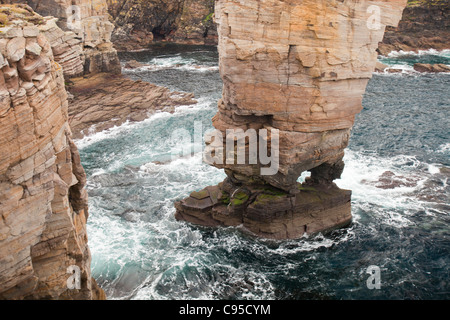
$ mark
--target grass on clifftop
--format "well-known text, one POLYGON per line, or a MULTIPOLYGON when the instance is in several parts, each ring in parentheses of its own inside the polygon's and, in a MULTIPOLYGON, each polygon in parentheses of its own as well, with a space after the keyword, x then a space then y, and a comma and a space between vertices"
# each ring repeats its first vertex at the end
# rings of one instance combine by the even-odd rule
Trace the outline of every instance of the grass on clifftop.
POLYGON ((407 8, 408 7, 426 7, 439 6, 448 5, 450 1, 446 0, 408 0, 407 8))

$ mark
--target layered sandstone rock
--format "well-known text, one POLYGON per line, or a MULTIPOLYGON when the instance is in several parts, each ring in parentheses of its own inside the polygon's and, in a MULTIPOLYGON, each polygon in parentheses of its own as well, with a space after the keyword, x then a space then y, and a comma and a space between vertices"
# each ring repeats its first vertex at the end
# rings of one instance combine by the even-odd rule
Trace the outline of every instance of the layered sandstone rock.
POLYGON ((68 0, 55 1, 51 0, 1 0, 2 3, 23 3, 29 5, 31 9, 43 16, 55 17, 54 23, 47 24, 47 35, 54 52, 55 59, 63 68, 65 77, 75 77, 85 73, 90 73, 107 72, 119 74, 121 72, 121 68, 119 59, 111 41, 111 34, 114 28, 113 24, 109 20, 108 8, 105 0, 80 0, 76 1, 68 0))
POLYGON ((217 34, 215 25, 213 21, 214 0, 174 0, 170 1, 154 0, 143 1, 139 0, 106 0, 108 5, 109 12, 112 17, 115 28, 112 39, 117 49, 123 51, 137 50, 147 48, 154 41, 172 41, 180 43, 195 44, 217 44, 217 34))
POLYGON ((42 33, 48 40, 52 49, 55 61, 62 67, 64 76, 65 78, 69 78, 79 76, 84 73, 84 56, 81 42, 74 33, 69 31, 65 32, 56 24, 57 20, 56 18, 49 17, 45 18, 46 22, 44 25, 39 28, 42 33))
POLYGON ((178 18, 182 10, 184 0, 177 0, 166 2, 159 0, 139 1, 141 0, 107 0, 108 8, 110 15, 112 16, 115 27, 112 38, 117 48, 123 51, 127 51, 139 49, 147 47, 153 42, 154 35, 158 38, 164 38, 174 30, 178 18))
POLYGON ((214 18, 214 5, 215 1, 209 0, 184 0, 183 10, 178 20, 177 26, 172 34, 170 34, 167 40, 178 43, 202 45, 216 45, 218 40, 217 28, 213 18, 214 18))
MULTIPOLYGON (((362 97, 377 62, 376 50, 387 25, 396 26, 400 19, 407 0, 376 1, 296 0, 291 1, 271 0, 218 0, 215 12, 219 35, 220 72, 224 83, 222 98, 219 102, 219 111, 212 121, 223 141, 214 141, 207 146, 206 153, 216 156, 215 167, 224 168, 228 178, 213 190, 203 190, 176 204, 176 218, 199 223, 206 217, 209 225, 233 225, 240 224, 256 234, 277 238, 296 238, 307 232, 317 232, 347 224, 351 221, 350 192, 338 189, 332 181, 340 176, 344 166, 342 160, 356 114, 362 109, 362 97), (259 161, 255 164, 238 164, 234 161, 217 161, 218 147, 226 144, 227 129, 258 130, 265 129, 279 136, 279 148, 272 148, 272 153, 279 151, 278 169, 275 174, 263 175, 261 169, 265 166, 259 161), (311 176, 302 186, 296 181, 304 171, 311 171, 311 176)), ((244 148, 248 160, 250 143, 247 138, 244 148)))
POLYGON ((404 10, 402 19, 397 27, 387 27, 383 41, 380 45, 378 50, 380 54, 386 55, 393 51, 413 51, 431 49, 441 50, 446 49, 450 49, 450 19, 448 19, 450 12, 450 1, 416 0, 409 0, 407 8, 404 10))
POLYGON ((127 121, 132 122, 144 120, 157 111, 173 112, 176 106, 194 104, 198 101, 193 99, 194 95, 190 93, 171 91, 167 88, 138 80, 134 81, 121 75, 112 75, 108 73, 99 73, 89 77, 72 78, 68 85, 68 89, 72 96, 69 107, 69 122, 74 138, 79 138, 89 134, 105 130, 114 126, 118 126, 127 121))
POLYGON ((444 64, 431 64, 415 63, 414 66, 413 65, 415 71, 422 72, 428 72, 437 73, 446 72, 450 72, 450 67, 444 64))
POLYGON ((86 221, 88 217, 87 196, 85 189, 86 178, 77 149, 71 139, 71 132, 68 122, 68 104, 61 65, 55 62, 49 41, 39 28, 45 28, 45 21, 27 14, 22 7, 12 7, 7 26, 0 29, 0 222, 0 299, 95 299, 106 298, 91 276, 90 265, 91 260, 86 230, 86 221), (80 269, 81 289, 70 289, 68 267, 80 269))
MULTIPOLYGON (((113 40, 118 50, 125 51, 146 48, 155 40, 172 41, 178 43, 201 44, 217 44, 217 30, 216 25, 213 21, 214 8, 214 0, 178 0, 165 3, 160 0, 139 1, 135 0, 107 0, 109 12, 113 17, 113 22, 116 28, 113 33, 113 40)), ((450 7, 447 1, 410 0, 398 27, 388 26, 384 38, 379 47, 379 53, 385 55, 393 50, 414 51, 421 49, 449 49, 449 19, 446 19, 450 7)))

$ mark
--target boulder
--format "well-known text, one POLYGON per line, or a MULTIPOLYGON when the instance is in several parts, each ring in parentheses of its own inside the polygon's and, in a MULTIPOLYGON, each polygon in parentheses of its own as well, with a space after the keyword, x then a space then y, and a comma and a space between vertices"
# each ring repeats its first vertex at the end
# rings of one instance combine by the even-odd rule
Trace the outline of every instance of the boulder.
POLYGON ((128 69, 133 69, 143 67, 144 65, 139 62, 135 60, 130 60, 128 61, 127 61, 124 67, 128 69))
POLYGON ((388 69, 388 66, 378 61, 375 66, 375 71, 378 72, 382 73, 383 72, 387 69, 388 69))

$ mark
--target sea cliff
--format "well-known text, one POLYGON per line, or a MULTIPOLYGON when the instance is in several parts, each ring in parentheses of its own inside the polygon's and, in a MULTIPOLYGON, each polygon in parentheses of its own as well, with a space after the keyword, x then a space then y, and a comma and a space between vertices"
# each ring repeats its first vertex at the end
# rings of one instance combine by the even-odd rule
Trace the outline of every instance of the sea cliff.
POLYGON ((91 259, 86 230, 86 223, 89 214, 87 193, 85 189, 86 177, 77 148, 71 139, 71 130, 68 123, 68 101, 64 84, 63 67, 55 60, 50 40, 46 37, 48 30, 57 28, 51 20, 36 14, 26 5, 9 6, 1 5, 0 10, 5 17, 0 35, 0 151, 0 215, 0 298, 7 299, 104 299, 105 295, 91 276, 90 263, 91 259), (80 286, 67 285, 71 277, 75 275, 80 286), (79 271, 72 276, 70 269, 79 271))

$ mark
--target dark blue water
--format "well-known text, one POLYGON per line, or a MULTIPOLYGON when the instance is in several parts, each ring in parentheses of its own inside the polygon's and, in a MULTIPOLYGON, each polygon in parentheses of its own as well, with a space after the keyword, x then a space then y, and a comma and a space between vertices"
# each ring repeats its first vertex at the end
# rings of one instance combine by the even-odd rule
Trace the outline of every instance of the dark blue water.
MULTIPOLYGON (((121 54, 121 61, 134 59, 152 66, 124 72, 130 77, 163 85, 175 90, 194 92, 199 101, 197 105, 178 108, 174 114, 160 113, 141 123, 125 125, 78 141, 84 166, 88 174, 88 190, 90 198, 90 214, 88 229, 94 276, 112 299, 450 299, 449 271, 450 235, 449 201, 450 151, 449 133, 450 105, 450 75, 411 74, 375 75, 369 84, 363 103, 364 109, 357 117, 345 158, 346 167, 338 186, 352 190, 352 212, 354 220, 351 226, 328 234, 287 241, 270 241, 251 237, 234 228, 211 229, 194 226, 174 220, 173 202, 187 196, 190 192, 222 181, 225 176, 222 171, 202 163, 200 155, 168 161, 182 146, 169 139, 175 130, 182 128, 193 134, 195 122, 202 121, 204 131, 212 127, 211 118, 216 112, 222 86, 217 66, 218 57, 215 48, 166 45, 147 52, 121 54), (366 270, 372 264, 381 269, 381 289, 368 290, 366 270)), ((401 57, 389 63, 405 65, 401 57)))

